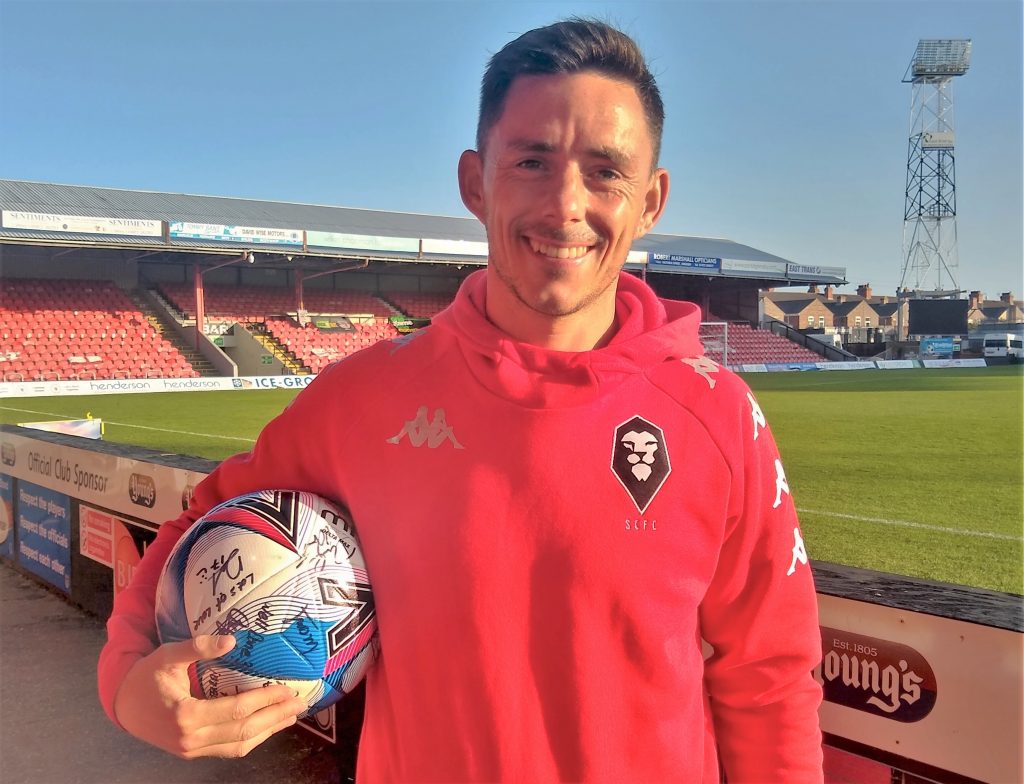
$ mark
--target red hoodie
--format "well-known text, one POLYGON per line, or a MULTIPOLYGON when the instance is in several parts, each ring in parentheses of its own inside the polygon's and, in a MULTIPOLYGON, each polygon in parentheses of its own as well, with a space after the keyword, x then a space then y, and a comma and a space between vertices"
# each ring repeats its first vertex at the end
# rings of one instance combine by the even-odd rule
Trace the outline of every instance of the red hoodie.
POLYGON ((198 487, 187 514, 162 526, 128 589, 117 597, 99 667, 100 695, 110 717, 115 693, 130 665, 154 648, 153 600, 157 576, 171 546, 189 524, 218 501, 257 489, 294 487, 334 498, 352 510, 372 579, 380 629, 381 656, 368 676, 365 719, 358 760, 359 781, 650 781, 717 782, 719 754, 730 781, 822 781, 817 685, 810 673, 821 656, 815 593, 789 490, 769 428, 743 381, 702 356, 695 305, 659 301, 646 285, 623 273, 618 284, 615 337, 605 348, 579 353, 557 352, 515 342, 484 317, 485 272, 467 279, 454 303, 427 329, 375 346, 330 367, 265 428, 252 452, 228 459, 198 487), (702 637, 715 651, 704 661, 702 637))

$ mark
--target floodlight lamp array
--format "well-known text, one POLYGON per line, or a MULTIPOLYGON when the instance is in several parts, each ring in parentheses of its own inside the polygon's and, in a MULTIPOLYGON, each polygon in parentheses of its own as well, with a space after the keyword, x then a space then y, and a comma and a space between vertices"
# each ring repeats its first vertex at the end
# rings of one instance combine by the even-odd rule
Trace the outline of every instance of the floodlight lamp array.
POLYGON ((969 68, 972 43, 972 39, 920 39, 908 72, 915 78, 957 76, 965 74, 969 68))

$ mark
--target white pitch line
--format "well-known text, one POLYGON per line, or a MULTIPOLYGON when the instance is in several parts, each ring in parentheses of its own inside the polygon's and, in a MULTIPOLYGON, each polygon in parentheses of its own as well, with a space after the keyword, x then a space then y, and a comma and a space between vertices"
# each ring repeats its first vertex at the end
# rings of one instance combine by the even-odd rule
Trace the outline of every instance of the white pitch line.
POLYGON ((970 536, 1012 541, 1023 541, 1024 537, 1007 534, 960 529, 921 523, 910 521, 868 517, 834 512, 798 508, 797 511, 802 514, 808 514, 882 524, 910 528, 921 529, 957 535, 970 536))
MULTIPOLYGON (((104 424, 161 432, 207 438, 237 441, 248 443, 255 443, 255 439, 222 435, 170 429, 104 420, 104 424)), ((0 410, 4 410, 52 416, 63 416, 67 418, 78 418, 51 412, 0 406, 0 410)))

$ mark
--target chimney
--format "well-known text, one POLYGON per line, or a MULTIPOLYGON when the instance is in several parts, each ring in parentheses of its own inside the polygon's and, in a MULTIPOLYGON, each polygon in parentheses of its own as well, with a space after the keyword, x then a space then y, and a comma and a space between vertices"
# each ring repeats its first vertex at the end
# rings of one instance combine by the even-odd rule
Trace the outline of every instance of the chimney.
POLYGON ((865 299, 870 299, 872 296, 872 290, 870 284, 866 283, 858 286, 857 293, 858 296, 865 299))
POLYGON ((807 293, 812 294, 818 294, 818 288, 817 284, 811 284, 809 285, 807 293))
POLYGON ((1015 299, 1012 292, 1005 292, 1000 295, 1000 301, 1006 304, 1011 305, 1015 304, 1015 299))
POLYGON ((969 309, 975 309, 980 308, 984 300, 984 295, 980 290, 977 290, 969 292, 969 309))
POLYGON ((834 299, 834 287, 830 284, 826 285, 824 293, 826 300, 830 301, 834 299))

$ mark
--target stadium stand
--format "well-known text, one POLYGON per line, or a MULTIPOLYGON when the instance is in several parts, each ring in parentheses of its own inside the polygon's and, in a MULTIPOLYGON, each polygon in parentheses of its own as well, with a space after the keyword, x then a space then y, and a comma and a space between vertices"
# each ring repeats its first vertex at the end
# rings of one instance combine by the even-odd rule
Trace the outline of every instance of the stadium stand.
POLYGON ((4 278, 0 283, 0 378, 4 381, 31 381, 161 377, 190 378, 199 375, 177 348, 164 338, 123 291, 110 281, 48 280, 4 278))
POLYGON ((822 362, 822 356, 787 339, 767 331, 754 329, 750 324, 743 322, 728 322, 727 340, 724 337, 725 333, 718 324, 702 324, 700 334, 705 347, 706 355, 717 362, 731 366, 745 364, 805 362, 822 362))
POLYGON ((387 294, 389 301, 403 313, 413 318, 432 318, 454 301, 454 294, 446 293, 425 293, 396 292, 387 294))
POLYGON ((303 365, 313 373, 317 373, 329 364, 384 339, 390 339, 398 336, 398 330, 385 319, 377 319, 370 323, 355 323, 355 332, 341 331, 324 331, 311 323, 302 328, 289 319, 276 317, 266 319, 265 325, 268 333, 303 365))
MULTIPOLYGON (((296 312, 293 290, 277 287, 208 285, 204 287, 204 301, 206 315, 233 319, 244 322, 262 322, 266 317, 296 312)), ((307 288, 304 293, 304 308, 312 313, 353 314, 388 317, 396 311, 376 296, 357 291, 307 288)), ((194 318, 196 313, 195 293, 191 283, 161 283, 158 289, 167 301, 186 318, 194 318)))

